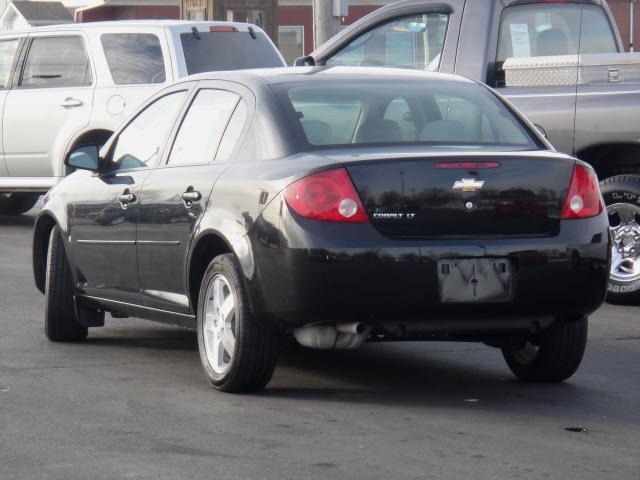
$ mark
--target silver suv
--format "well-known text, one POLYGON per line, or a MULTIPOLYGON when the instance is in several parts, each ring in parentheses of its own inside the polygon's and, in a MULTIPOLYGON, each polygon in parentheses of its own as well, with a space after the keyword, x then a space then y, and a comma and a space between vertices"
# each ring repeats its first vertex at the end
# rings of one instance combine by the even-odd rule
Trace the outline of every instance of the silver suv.
POLYGON ((181 77, 206 71, 283 66, 285 61, 273 43, 259 27, 242 23, 167 21, 126 21, 63 25, 0 34, 0 214, 19 214, 31 209, 40 194, 45 192, 67 173, 63 161, 68 152, 81 145, 103 145, 113 132, 142 102, 156 91, 181 77))

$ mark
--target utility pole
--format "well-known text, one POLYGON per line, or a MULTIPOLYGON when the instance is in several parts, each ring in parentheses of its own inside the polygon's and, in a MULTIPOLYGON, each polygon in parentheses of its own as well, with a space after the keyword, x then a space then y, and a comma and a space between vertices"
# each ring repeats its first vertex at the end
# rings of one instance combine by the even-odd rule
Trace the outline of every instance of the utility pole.
POLYGON ((340 16, 347 16, 347 0, 312 0, 313 10, 313 20, 314 48, 318 47, 340 31, 340 16))

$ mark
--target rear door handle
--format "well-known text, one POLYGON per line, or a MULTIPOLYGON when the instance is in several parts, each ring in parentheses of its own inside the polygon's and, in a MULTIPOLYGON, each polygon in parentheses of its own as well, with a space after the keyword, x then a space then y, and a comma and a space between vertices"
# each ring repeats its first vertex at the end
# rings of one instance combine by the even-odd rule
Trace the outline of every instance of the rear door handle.
POLYGON ((186 191, 181 194, 181 197, 185 203, 187 207, 190 207, 193 202, 197 202, 201 200, 202 196, 200 192, 198 191, 194 191, 192 187, 189 187, 186 191))
POLYGON ((72 97, 68 97, 64 99, 64 100, 60 105, 65 108, 68 108, 79 107, 83 105, 83 101, 72 97))

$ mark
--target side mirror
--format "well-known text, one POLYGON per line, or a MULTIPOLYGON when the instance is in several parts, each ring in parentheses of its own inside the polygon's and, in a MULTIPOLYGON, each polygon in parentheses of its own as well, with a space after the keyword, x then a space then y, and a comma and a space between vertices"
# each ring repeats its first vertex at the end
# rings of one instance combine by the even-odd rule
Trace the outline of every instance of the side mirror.
POLYGON ((535 127, 544 138, 547 138, 547 135, 545 130, 542 126, 538 124, 534 124, 535 127))
POLYGON ((311 56, 303 56, 296 58, 294 61, 293 66, 315 66, 316 64, 315 59, 311 56))
POLYGON ((97 172, 100 166, 98 147, 94 145, 85 146, 79 147, 71 152, 66 159, 65 164, 76 169, 87 170, 97 172))

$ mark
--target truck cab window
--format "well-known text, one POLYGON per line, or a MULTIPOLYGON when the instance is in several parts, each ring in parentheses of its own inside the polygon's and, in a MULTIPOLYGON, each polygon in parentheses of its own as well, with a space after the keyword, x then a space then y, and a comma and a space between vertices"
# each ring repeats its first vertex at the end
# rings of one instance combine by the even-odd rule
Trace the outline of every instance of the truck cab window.
POLYGON ((490 77, 488 81, 499 87, 504 85, 504 73, 501 66, 507 58, 514 58, 606 53, 616 53, 618 50, 613 30, 601 6, 566 3, 538 3, 540 4, 521 5, 505 8, 501 20, 497 52, 494 82, 490 77))
POLYGON ((572 4, 542 3, 538 4, 516 6, 507 8, 503 12, 499 34, 499 41, 496 61, 501 62, 508 58, 513 58, 578 54, 580 29, 580 4, 572 4))
POLYGON ((397 18, 381 24, 355 38, 326 61, 326 65, 333 66, 341 65, 356 66, 375 66, 408 68, 429 71, 438 71, 448 22, 448 15, 440 13, 430 13, 397 18))

